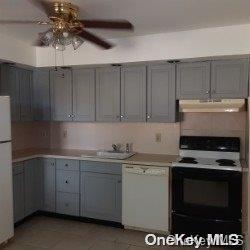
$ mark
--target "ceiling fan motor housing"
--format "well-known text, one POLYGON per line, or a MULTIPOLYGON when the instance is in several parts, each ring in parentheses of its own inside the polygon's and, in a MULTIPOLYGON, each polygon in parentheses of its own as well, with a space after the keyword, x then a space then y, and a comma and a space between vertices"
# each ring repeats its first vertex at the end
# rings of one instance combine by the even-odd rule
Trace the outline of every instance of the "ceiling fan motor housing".
POLYGON ((53 18, 53 14, 56 16, 54 17, 65 19, 71 20, 73 19, 77 19, 78 17, 79 8, 75 5, 74 5, 69 2, 63 2, 55 1, 57 2, 53 2, 54 12, 50 18, 53 18))

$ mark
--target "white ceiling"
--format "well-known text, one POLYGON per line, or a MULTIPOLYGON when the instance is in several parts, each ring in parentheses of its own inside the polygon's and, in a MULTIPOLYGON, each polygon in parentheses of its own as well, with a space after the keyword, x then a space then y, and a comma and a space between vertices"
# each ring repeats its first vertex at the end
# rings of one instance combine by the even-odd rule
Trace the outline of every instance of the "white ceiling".
MULTIPOLYGON (((72 2, 78 5, 82 11, 80 17, 83 18, 118 19, 126 19, 132 22, 135 27, 134 35, 141 35, 155 33, 176 31, 210 27, 223 26, 238 24, 250 23, 250 0, 72 0, 72 2)), ((0 19, 27 20, 46 20, 46 16, 38 9, 30 4, 27 0, 0 0, 0 19)), ((35 39, 37 33, 47 28, 31 25, 0 25, 0 31, 11 35, 26 41, 31 42, 35 39)), ((111 38, 131 35, 131 33, 123 32, 91 30, 107 38, 111 38)))

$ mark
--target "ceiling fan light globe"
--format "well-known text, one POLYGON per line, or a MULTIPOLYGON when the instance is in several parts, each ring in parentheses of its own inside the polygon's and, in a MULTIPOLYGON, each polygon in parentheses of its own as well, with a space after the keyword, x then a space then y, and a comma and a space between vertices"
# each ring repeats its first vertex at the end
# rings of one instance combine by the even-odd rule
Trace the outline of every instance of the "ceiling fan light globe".
POLYGON ((54 37, 53 32, 49 31, 48 32, 42 33, 39 34, 41 42, 46 46, 50 46, 53 42, 54 41, 54 37))
POLYGON ((72 45, 75 51, 76 50, 83 44, 83 41, 84 43, 83 39, 82 39, 78 36, 74 36, 72 39, 72 45))

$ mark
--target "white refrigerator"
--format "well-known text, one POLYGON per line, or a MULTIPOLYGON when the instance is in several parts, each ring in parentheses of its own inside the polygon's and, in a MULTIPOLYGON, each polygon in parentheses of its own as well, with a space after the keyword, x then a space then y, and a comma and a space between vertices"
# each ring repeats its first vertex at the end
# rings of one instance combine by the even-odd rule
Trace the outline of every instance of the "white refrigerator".
POLYGON ((5 242, 14 236, 14 230, 13 207, 13 194, 12 173, 12 160, 11 137, 11 129, 10 106, 10 98, 6 96, 0 96, 0 244, 5 242))

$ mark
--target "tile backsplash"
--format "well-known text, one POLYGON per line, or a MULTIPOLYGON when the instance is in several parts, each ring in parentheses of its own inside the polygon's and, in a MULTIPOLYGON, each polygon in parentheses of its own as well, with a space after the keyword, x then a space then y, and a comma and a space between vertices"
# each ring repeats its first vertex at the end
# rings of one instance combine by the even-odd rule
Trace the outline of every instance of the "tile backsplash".
POLYGON ((124 144, 128 142, 132 142, 134 151, 144 153, 167 154, 178 154, 178 145, 180 135, 212 136, 233 136, 240 137, 241 141, 241 157, 245 159, 246 143, 246 122, 247 112, 242 112, 238 113, 189 113, 181 114, 181 123, 90 123, 68 122, 36 122, 12 123, 13 150, 35 147, 46 148, 83 149, 97 150, 100 149, 109 149, 113 143, 120 143, 124 144), (156 142, 155 137, 157 133, 161 133, 161 142, 156 142))
POLYGON ((246 129, 247 123, 246 125, 247 113, 245 112, 241 112, 237 113, 188 113, 182 114, 181 131, 181 135, 207 136, 215 136, 236 137, 240 137, 241 143, 241 157, 245 159, 246 149, 246 129))

